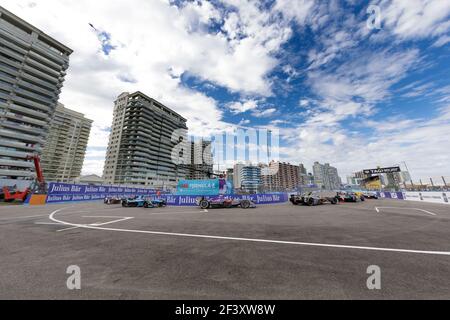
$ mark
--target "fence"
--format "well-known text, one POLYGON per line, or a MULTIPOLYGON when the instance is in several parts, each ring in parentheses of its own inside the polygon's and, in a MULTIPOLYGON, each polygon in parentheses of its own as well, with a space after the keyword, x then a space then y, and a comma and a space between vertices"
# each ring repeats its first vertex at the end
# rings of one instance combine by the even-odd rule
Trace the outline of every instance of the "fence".
POLYGON ((410 201, 428 202, 433 203, 450 204, 450 192, 378 192, 378 196, 381 198, 396 199, 410 201))
MULTIPOLYGON (((57 203, 100 200, 110 196, 124 197, 139 196, 156 196, 157 190, 153 189, 131 188, 104 186, 81 185, 60 183, 50 183, 48 190, 47 203, 57 203)), ((266 194, 242 195, 226 195, 227 198, 236 199, 248 199, 253 201, 257 204, 271 204, 287 202, 289 196, 285 193, 270 193, 266 194)), ((159 196, 166 200, 168 205, 177 206, 196 206, 196 199, 201 195, 181 195, 163 194, 159 196)))

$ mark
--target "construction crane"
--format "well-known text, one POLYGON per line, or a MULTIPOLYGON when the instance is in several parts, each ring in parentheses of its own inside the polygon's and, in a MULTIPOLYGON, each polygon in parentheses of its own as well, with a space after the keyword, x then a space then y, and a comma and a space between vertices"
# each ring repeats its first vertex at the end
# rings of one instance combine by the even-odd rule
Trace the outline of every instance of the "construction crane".
POLYGON ((26 156, 26 160, 33 160, 34 165, 36 174, 36 177, 34 181, 31 186, 22 191, 17 190, 16 186, 11 188, 7 187, 3 187, 3 200, 6 202, 15 202, 13 201, 25 202, 25 201, 29 194, 42 195, 46 195, 47 191, 47 185, 44 178, 40 163, 40 157, 36 154, 26 156))
POLYGON ((47 192, 47 185, 45 181, 40 163, 40 158, 38 154, 33 154, 35 155, 29 155, 27 156, 27 160, 33 160, 34 165, 36 174, 36 178, 31 187, 31 192, 34 194, 46 194, 47 192))

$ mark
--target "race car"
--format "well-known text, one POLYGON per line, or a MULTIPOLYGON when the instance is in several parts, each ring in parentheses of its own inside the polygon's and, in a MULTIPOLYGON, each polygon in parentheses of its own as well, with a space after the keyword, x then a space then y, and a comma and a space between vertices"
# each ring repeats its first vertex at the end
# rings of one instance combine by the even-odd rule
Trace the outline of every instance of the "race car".
POLYGON ((367 192, 363 192, 363 194, 364 198, 369 199, 378 199, 378 194, 376 192, 366 191, 367 192))
POLYGON ((295 205, 302 205, 300 204, 311 206, 322 205, 320 204, 330 203, 334 205, 338 203, 338 198, 334 193, 319 191, 314 191, 312 192, 308 192, 301 195, 297 195, 293 194, 290 198, 290 202, 295 205))
POLYGON ((364 196, 358 196, 356 193, 352 192, 339 192, 338 191, 337 196, 340 202, 356 202, 365 201, 364 196))
POLYGON ((104 199, 104 203, 109 205, 112 204, 121 204, 122 202, 122 198, 118 197, 105 197, 104 199))
POLYGON ((354 191, 356 192, 352 192, 362 201, 365 201, 365 197, 363 192, 361 191, 354 191))
POLYGON ((152 206, 159 207, 165 207, 167 205, 166 200, 158 198, 154 198, 156 199, 151 199, 150 202, 154 205, 152 206))
POLYGON ((253 201, 245 199, 232 199, 226 198, 222 196, 217 197, 201 197, 197 199, 197 203, 201 209, 216 208, 234 208, 239 207, 243 209, 253 208, 257 207, 253 201))
POLYGON ((138 197, 127 198, 123 200, 122 201, 122 206, 125 207, 142 207, 147 208, 162 207, 166 206, 166 201, 163 199, 157 199, 145 198, 141 196, 136 196, 138 197))

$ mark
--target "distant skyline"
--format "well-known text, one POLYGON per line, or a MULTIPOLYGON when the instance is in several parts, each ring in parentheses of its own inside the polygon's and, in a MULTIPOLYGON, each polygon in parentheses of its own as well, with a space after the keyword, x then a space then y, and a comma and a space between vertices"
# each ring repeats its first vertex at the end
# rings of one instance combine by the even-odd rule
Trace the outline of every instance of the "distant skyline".
POLYGON ((414 181, 431 177, 450 176, 450 151, 448 140, 450 129, 450 19, 450 2, 418 0, 402 1, 315 1, 311 0, 243 1, 234 0, 214 1, 166 1, 160 0, 98 1, 2 0, 2 6, 73 49, 67 76, 62 91, 60 102, 94 120, 82 174, 101 174, 112 118, 113 102, 120 93, 140 91, 160 101, 188 119, 188 126, 193 134, 207 136, 235 125, 253 128, 279 129, 281 135, 280 160, 295 164, 304 163, 310 172, 314 161, 328 163, 338 168, 341 178, 361 169, 399 165, 406 160, 414 181), (369 4, 380 7, 381 29, 367 28, 369 4))

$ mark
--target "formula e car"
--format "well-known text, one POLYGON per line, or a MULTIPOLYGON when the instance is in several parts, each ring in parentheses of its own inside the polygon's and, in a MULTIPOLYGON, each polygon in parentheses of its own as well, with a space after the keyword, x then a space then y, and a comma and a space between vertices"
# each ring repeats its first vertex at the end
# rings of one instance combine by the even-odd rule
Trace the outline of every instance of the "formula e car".
POLYGON ((150 201, 153 206, 158 207, 165 207, 167 205, 166 200, 162 199, 158 199, 160 198, 156 199, 151 199, 150 201))
POLYGON ((162 207, 166 206, 166 201, 163 199, 156 199, 146 198, 139 196, 135 197, 127 198, 123 200, 122 201, 122 206, 125 207, 142 207, 147 208, 162 207))
POLYGON ((239 207, 243 209, 254 208, 257 206, 253 201, 245 199, 234 199, 236 200, 226 198, 222 196, 216 197, 201 197, 197 199, 197 203, 201 209, 216 208, 234 208, 239 207))
POLYGON ((122 198, 118 197, 105 197, 104 199, 104 203, 109 205, 112 204, 121 204, 122 202, 122 198))
POLYGON ((340 202, 357 202, 364 201, 365 199, 363 195, 359 195, 353 192, 339 192, 338 191, 337 196, 340 202))
POLYGON ((319 191, 314 191, 316 192, 311 192, 305 193, 301 195, 297 195, 293 194, 290 198, 290 202, 295 205, 302 205, 300 204, 311 206, 322 205, 320 204, 330 203, 334 205, 338 203, 338 199, 334 193, 319 191))
POLYGON ((378 199, 378 194, 376 192, 366 191, 367 192, 363 192, 363 195, 365 199, 378 199))

